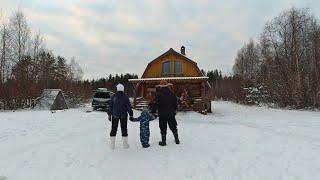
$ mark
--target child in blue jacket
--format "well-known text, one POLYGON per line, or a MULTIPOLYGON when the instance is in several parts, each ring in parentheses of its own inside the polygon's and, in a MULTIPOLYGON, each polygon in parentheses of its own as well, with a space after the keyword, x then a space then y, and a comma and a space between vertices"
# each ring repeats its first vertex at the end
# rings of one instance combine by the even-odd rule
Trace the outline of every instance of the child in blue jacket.
POLYGON ((155 119, 155 116, 150 113, 149 112, 148 108, 145 107, 142 111, 140 116, 138 118, 134 118, 132 121, 140 122, 140 138, 141 144, 143 148, 147 148, 150 147, 149 143, 150 131, 149 126, 149 122, 155 119))

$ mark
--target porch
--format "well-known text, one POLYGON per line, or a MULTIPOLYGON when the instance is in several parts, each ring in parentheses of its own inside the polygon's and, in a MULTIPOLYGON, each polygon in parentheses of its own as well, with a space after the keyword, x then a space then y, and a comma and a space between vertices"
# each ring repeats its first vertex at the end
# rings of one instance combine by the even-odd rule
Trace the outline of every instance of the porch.
POLYGON ((207 81, 209 77, 200 76, 202 77, 170 77, 152 78, 130 79, 129 80, 133 85, 133 99, 134 97, 133 105, 135 109, 141 109, 149 104, 149 102, 153 101, 160 89, 155 86, 160 83, 161 80, 165 80, 173 84, 170 88, 176 95, 178 98, 178 105, 180 110, 185 110, 190 109, 199 112, 211 112, 211 97, 209 91, 210 85, 207 81), (182 99, 187 95, 187 99, 182 99))

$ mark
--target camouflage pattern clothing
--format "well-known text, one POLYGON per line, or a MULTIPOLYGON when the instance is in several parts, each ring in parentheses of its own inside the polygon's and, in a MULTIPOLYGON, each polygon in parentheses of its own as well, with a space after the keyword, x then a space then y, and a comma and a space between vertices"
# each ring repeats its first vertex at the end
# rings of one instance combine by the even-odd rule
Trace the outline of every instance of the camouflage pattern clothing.
POLYGON ((155 117, 151 114, 149 112, 145 112, 143 111, 139 117, 134 119, 133 121, 139 121, 140 123, 140 141, 143 147, 147 147, 151 146, 149 144, 150 131, 149 126, 149 122, 155 119, 155 117))

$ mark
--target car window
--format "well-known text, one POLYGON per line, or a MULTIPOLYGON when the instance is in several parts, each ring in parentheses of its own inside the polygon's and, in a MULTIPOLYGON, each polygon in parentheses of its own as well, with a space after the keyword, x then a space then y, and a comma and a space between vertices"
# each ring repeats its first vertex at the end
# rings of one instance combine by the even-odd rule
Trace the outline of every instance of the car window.
POLYGON ((110 97, 109 93, 97 92, 96 94, 95 92, 94 98, 110 98, 110 97))

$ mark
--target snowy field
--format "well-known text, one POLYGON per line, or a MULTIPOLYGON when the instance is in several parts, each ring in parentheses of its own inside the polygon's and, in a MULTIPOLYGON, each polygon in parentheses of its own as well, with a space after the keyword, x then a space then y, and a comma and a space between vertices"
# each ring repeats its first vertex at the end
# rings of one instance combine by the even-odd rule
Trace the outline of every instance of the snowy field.
MULTIPOLYGON (((45 111, 0 112, 0 180, 102 180, 121 179, 128 180, 157 179, 174 179, 247 180, 305 180, 320 179, 320 112, 312 112, 269 109, 265 107, 248 107, 226 102, 213 102, 213 109, 215 113, 205 116, 193 112, 183 113, 178 113, 177 118, 179 125, 179 131, 182 144, 175 145, 171 132, 167 137, 169 146, 163 147, 156 145, 160 139, 157 119, 151 123, 151 147, 147 149, 141 148, 139 140, 139 123, 128 122, 130 149, 122 149, 119 135, 117 141, 117 146, 116 150, 110 150, 108 145, 110 124, 105 113, 101 112, 86 113, 86 108, 70 109, 62 112, 52 113, 45 111)), ((135 110, 135 116, 140 114, 135 110)))

